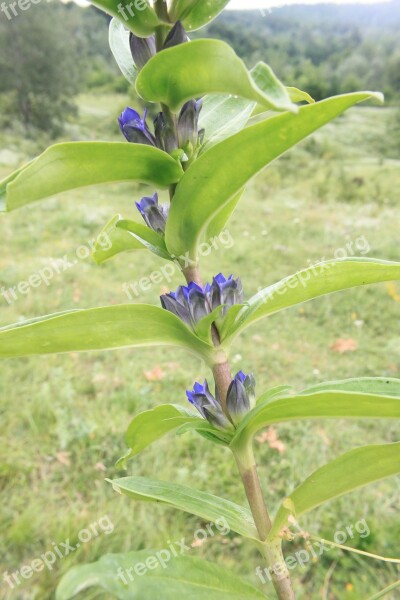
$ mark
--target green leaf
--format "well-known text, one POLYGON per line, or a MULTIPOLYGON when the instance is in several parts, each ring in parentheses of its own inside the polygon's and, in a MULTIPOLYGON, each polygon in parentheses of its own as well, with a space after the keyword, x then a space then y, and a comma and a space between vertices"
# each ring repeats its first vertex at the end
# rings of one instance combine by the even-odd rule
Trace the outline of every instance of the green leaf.
POLYGON ((107 349, 116 348, 162 345, 171 345, 185 348, 206 360, 211 360, 212 348, 194 335, 178 317, 159 307, 143 304, 131 304, 71 311, 58 315, 48 315, 29 324, 20 323, 0 329, 0 357, 4 358, 31 355, 107 349))
POLYGON ((295 489, 293 493, 283 501, 274 520, 272 529, 269 535, 270 539, 278 536, 282 528, 288 524, 288 518, 292 515, 297 518, 328 501, 373 482, 377 481, 400 472, 400 443, 368 446, 355 449, 343 455, 317 470, 295 489))
POLYGON ((166 245, 171 254, 184 255, 188 250, 191 258, 196 259, 197 246, 201 241, 208 224, 213 218, 246 184, 254 176, 275 159, 310 134, 355 104, 376 96, 372 93, 365 92, 339 96, 317 103, 300 107, 297 115, 290 113, 278 115, 247 128, 217 144, 200 157, 186 172, 178 184, 169 216, 166 231, 166 245))
POLYGON ((138 181, 166 188, 179 180, 183 172, 181 166, 167 154, 155 148, 146 145, 123 143, 99 142, 74 142, 53 145, 37 158, 27 165, 0 182, 0 210, 12 210, 32 202, 50 197, 65 191, 96 184, 121 181, 138 181))
POLYGON ((173 3, 171 12, 172 20, 175 21, 180 20, 187 31, 191 31, 196 30, 206 25, 216 18, 223 9, 228 4, 229 0, 175 0, 173 3))
MULTIPOLYGON (((209 94, 204 98, 199 120, 199 128, 205 130, 205 137, 199 155, 205 152, 211 147, 243 129, 248 122, 254 110, 257 105, 255 101, 250 100, 237 96, 217 94, 209 94)), ((262 62, 258 62, 250 72, 252 79, 262 91, 268 94, 271 89, 271 84, 270 77, 274 78, 269 66, 262 62)), ((275 87, 278 93, 286 97, 288 92, 279 81, 275 81, 272 87, 275 87)), ((265 112, 265 105, 260 109, 265 112)))
POLYGON ((275 399, 279 397, 290 395, 292 390, 292 386, 288 385, 279 385, 271 388, 256 400, 257 405, 269 400, 275 399))
POLYGON ((363 258, 350 258, 323 262, 303 270, 278 282, 262 290, 243 305, 241 310, 235 307, 234 319, 230 318, 229 310, 221 334, 223 339, 231 339, 251 324, 262 318, 302 303, 331 293, 369 284, 400 279, 400 263, 363 258))
POLYGON ((253 111, 255 103, 239 96, 233 96, 222 94, 209 94, 204 98, 199 120, 199 129, 205 129, 205 134, 204 141, 200 150, 199 155, 203 154, 215 144, 240 131, 245 126, 253 111))
MULTIPOLYGON (((292 420, 331 418, 383 418, 400 419, 400 396, 391 396, 388 389, 386 395, 362 392, 365 386, 361 385, 361 393, 355 391, 345 391, 340 388, 323 391, 309 392, 303 392, 299 395, 282 397, 277 399, 268 392, 259 399, 255 408, 250 411, 240 423, 230 445, 241 445, 245 443, 259 430, 274 423, 292 420)), ((400 386, 400 380, 397 384, 397 391, 400 386)))
POLYGON ((155 502, 196 515, 208 521, 214 522, 221 518, 225 519, 230 529, 243 536, 252 539, 257 539, 257 534, 251 514, 249 510, 230 501, 183 485, 150 479, 142 477, 127 477, 110 481, 116 491, 124 494, 136 500, 155 502))
POLYGON ((307 102, 308 104, 312 104, 316 101, 306 92, 294 87, 288 87, 286 88, 289 94, 291 101, 295 103, 302 102, 307 102))
POLYGON ((214 322, 218 321, 219 318, 223 309, 223 305, 216 307, 212 312, 201 319, 195 326, 195 331, 197 336, 205 341, 210 344, 212 343, 212 337, 211 332, 212 326, 214 322))
MULTIPOLYGON (((293 87, 286 87, 286 92, 288 93, 290 100, 294 103, 307 102, 305 103, 312 104, 316 101, 307 93, 303 91, 293 87)), ((249 119, 248 125, 254 124, 271 116, 271 111, 265 111, 265 107, 261 104, 257 104, 254 108, 251 119, 249 119)), ((265 64, 264 62, 259 64, 265 64)))
POLYGON ((126 251, 137 250, 142 250, 146 248, 143 243, 123 229, 118 228, 118 223, 124 220, 120 214, 117 214, 109 221, 97 236, 92 252, 92 257, 97 264, 100 264, 121 253, 126 251))
POLYGON ((329 390, 330 391, 336 390, 341 391, 381 395, 395 397, 400 397, 400 380, 392 378, 380 378, 366 377, 364 378, 358 378, 320 383, 310 387, 302 391, 301 394, 307 394, 329 390))
POLYGON ((207 243, 215 237, 219 236, 226 224, 229 220, 235 209, 243 194, 244 190, 240 190, 238 194, 231 199, 229 203, 223 206, 221 210, 215 213, 211 221, 207 227, 206 237, 207 243))
POLYGON ((70 600, 82 591, 95 587, 100 588, 118 600, 181 600, 187 598, 191 600, 267 600, 265 595, 230 571, 215 564, 196 558, 182 555, 182 549, 176 541, 173 548, 178 557, 173 554, 170 547, 154 550, 145 550, 120 554, 107 554, 94 563, 74 567, 64 575, 57 588, 56 600, 70 600))
POLYGON ((164 238, 148 227, 131 220, 123 220, 118 221, 116 224, 116 228, 127 232, 132 237, 153 253, 162 258, 168 260, 172 260, 172 259, 166 248, 164 238))
POLYGON ((109 42, 110 48, 119 67, 122 73, 131 85, 135 83, 138 72, 134 64, 130 47, 129 39, 130 33, 118 19, 114 18, 110 21, 109 30, 109 42))
POLYGON ((130 424, 125 437, 126 443, 130 449, 129 457, 135 456, 150 445, 168 433, 186 424, 190 424, 191 427, 202 426, 205 420, 197 416, 193 412, 178 405, 162 405, 152 409, 141 413, 134 417, 130 424))
POLYGON ((210 93, 217 93, 237 95, 249 99, 276 110, 297 110, 296 105, 292 104, 285 88, 266 65, 263 71, 264 91, 255 83, 242 60, 238 57, 229 45, 218 40, 209 40, 194 41, 170 48, 156 55, 148 61, 141 71, 136 81, 136 89, 138 93, 145 101, 166 103, 172 110, 177 110, 188 100, 210 93))
POLYGON ((154 10, 147 0, 131 1, 133 0, 122 0, 117 2, 116 0, 90 0, 90 2, 103 11, 117 19, 131 31, 140 37, 147 37, 153 34, 157 26, 159 26, 160 22, 154 10))

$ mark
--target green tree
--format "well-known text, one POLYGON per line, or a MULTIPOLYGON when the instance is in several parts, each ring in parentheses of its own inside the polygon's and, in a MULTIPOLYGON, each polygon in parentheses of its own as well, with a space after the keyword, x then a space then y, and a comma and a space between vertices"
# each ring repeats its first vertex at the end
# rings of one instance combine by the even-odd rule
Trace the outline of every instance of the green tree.
POLYGON ((75 33, 73 16, 67 7, 57 4, 33 5, 27 12, 22 13, 8 21, 3 14, 0 20, 0 92, 6 93, 6 100, 3 104, 8 122, 16 120, 20 121, 28 131, 37 128, 45 130, 54 136, 61 131, 66 119, 76 111, 73 98, 79 89, 84 71, 84 60, 80 60, 79 46, 81 42, 75 33))

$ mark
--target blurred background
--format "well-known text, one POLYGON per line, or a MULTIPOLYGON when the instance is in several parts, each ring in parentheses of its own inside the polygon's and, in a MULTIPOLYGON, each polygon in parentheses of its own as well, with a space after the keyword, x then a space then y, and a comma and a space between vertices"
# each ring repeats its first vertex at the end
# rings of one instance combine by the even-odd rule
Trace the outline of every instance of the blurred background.
MULTIPOLYGON (((125 450, 123 436, 132 415, 163 402, 185 403, 184 389, 207 374, 203 366, 179 351, 153 349, 28 358, 1 362, 0 400, 2 443, 0 448, 1 530, 0 598, 7 600, 51 600, 61 574, 75 564, 95 560, 105 553, 166 546, 167 539, 189 539, 200 525, 198 519, 150 505, 135 504, 115 494, 104 479, 134 473, 176 481, 244 503, 243 494, 228 453, 191 434, 164 439, 118 472, 113 465, 125 450), (11 588, 3 578, 4 571, 14 572, 67 538, 76 543, 78 532, 107 514, 115 525, 113 534, 99 536, 47 569, 11 588)), ((399 260, 400 120, 400 1, 376 4, 295 6, 249 11, 227 11, 200 34, 229 41, 249 66, 264 59, 285 83, 308 91, 315 99, 361 89, 385 92, 386 106, 367 105, 354 109, 301 144, 252 182, 228 227, 234 243, 205 258, 203 268, 209 278, 218 271, 242 276, 247 296, 285 276, 342 250, 348 254, 399 260)), ((42 1, 15 15, 5 2, 0 13, 0 179, 56 141, 121 140, 116 118, 126 105, 138 106, 132 90, 119 71, 108 46, 108 18, 96 8, 42 1)), ((159 294, 181 283, 178 278, 128 297, 122 288, 163 267, 162 261, 142 253, 122 255, 98 268, 81 248, 88 248, 100 229, 116 212, 138 220, 133 201, 155 190, 123 184, 78 190, 0 217, 0 325, 69 308, 83 308, 134 301, 156 303, 159 294), (55 261, 63 262, 67 256, 75 265, 13 299, 4 292, 55 261)), ((360 376, 400 377, 400 285, 387 284, 324 298, 262 322, 235 344, 233 365, 255 373, 259 392, 286 382, 296 389, 322 381, 360 376)), ((272 427, 257 438, 257 454, 268 504, 274 512, 281 498, 314 469, 340 453, 362 444, 392 442, 399 436, 395 422, 319 421, 286 424, 272 427)), ((337 532, 365 518, 371 535, 347 540, 349 545, 390 557, 398 554, 400 480, 393 478, 336 500, 301 520, 304 530, 331 540, 337 532)), ((396 566, 333 549, 319 560, 293 571, 299 599, 363 600, 400 577, 396 566)), ((251 546, 231 533, 194 546, 191 554, 214 559, 250 579, 268 593, 254 573, 260 559, 251 546)), ((290 554, 305 546, 301 539, 286 548, 290 554)), ((386 598, 400 598, 395 591, 386 598)))

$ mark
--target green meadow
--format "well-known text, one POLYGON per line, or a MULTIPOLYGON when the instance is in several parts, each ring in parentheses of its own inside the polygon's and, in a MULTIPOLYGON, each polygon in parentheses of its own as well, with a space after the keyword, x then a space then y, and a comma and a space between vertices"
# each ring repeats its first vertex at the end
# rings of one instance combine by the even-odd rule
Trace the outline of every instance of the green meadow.
MULTIPOLYGON (((153 548, 157 551, 184 537, 190 547, 195 530, 207 525, 194 517, 150 504, 136 503, 115 493, 105 479, 134 474, 174 481, 246 503, 230 454, 193 433, 164 438, 118 471, 114 463, 125 453, 124 434, 133 415, 163 402, 186 403, 185 389, 208 375, 207 368, 182 350, 153 348, 26 358, 1 362, 0 402, 2 442, 0 450, 1 520, 4 533, 0 571, 0 597, 5 600, 51 600, 61 575, 75 564, 93 561, 105 553, 153 548), (14 573, 68 539, 75 545, 80 531, 107 515, 115 527, 111 534, 102 533, 52 565, 11 588, 3 579, 3 572, 14 573)), ((301 144, 252 181, 228 226, 229 241, 203 258, 202 272, 209 278, 218 271, 242 277, 246 295, 320 260, 351 254, 399 261, 400 251, 400 133, 398 109, 371 105, 354 109, 301 144)), ((130 302, 157 303, 160 294, 181 284, 180 276, 141 288, 139 281, 164 267, 162 260, 143 252, 124 254, 101 266, 94 265, 87 250, 101 228, 116 213, 140 220, 133 202, 155 190, 124 184, 78 190, 0 217, 1 254, 0 259, 0 325, 6 325, 20 320, 72 308, 84 308, 130 302), (51 279, 12 297, 7 291, 51 264, 60 266, 51 279), (129 299, 122 286, 135 283, 138 293, 129 299)), ((261 321, 234 343, 232 365, 256 375, 258 393, 279 384, 290 384, 296 390, 324 381, 361 376, 400 377, 400 283, 375 285, 329 296, 261 321)), ((262 483, 272 513, 281 499, 313 470, 341 453, 364 444, 392 442, 398 438, 398 425, 395 421, 321 420, 278 425, 258 437, 257 454, 262 483)), ((377 483, 333 501, 301 519, 302 534, 285 547, 289 555, 307 547, 307 533, 332 541, 334 534, 365 520, 370 535, 350 534, 345 545, 388 557, 398 557, 400 480, 395 478, 377 483)), ((400 577, 398 566, 339 549, 332 549, 292 571, 299 600, 364 600, 400 577)), ((79 97, 79 116, 64 134, 64 140, 121 140, 115 118, 128 101, 124 95, 98 94, 79 97)), ((263 585, 254 570, 261 562, 253 546, 232 533, 214 536, 191 547, 191 555, 205 557, 240 572, 268 594, 269 584, 263 585)), ((25 140, 22 134, 0 133, 0 178, 45 148, 47 139, 25 140)), ((91 592, 81 598, 108 598, 91 592)), ((394 591, 387 599, 399 598, 394 591)))

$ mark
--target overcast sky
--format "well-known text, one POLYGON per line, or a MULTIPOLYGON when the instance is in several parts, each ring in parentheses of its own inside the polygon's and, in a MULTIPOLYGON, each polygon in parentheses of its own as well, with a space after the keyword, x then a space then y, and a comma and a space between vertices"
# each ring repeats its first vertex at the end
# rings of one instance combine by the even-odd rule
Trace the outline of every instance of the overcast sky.
POLYGON ((309 4, 330 3, 334 2, 339 4, 356 3, 365 3, 372 4, 378 2, 387 1, 389 0, 231 0, 227 7, 229 9, 257 9, 268 8, 272 6, 282 6, 288 4, 309 4))

